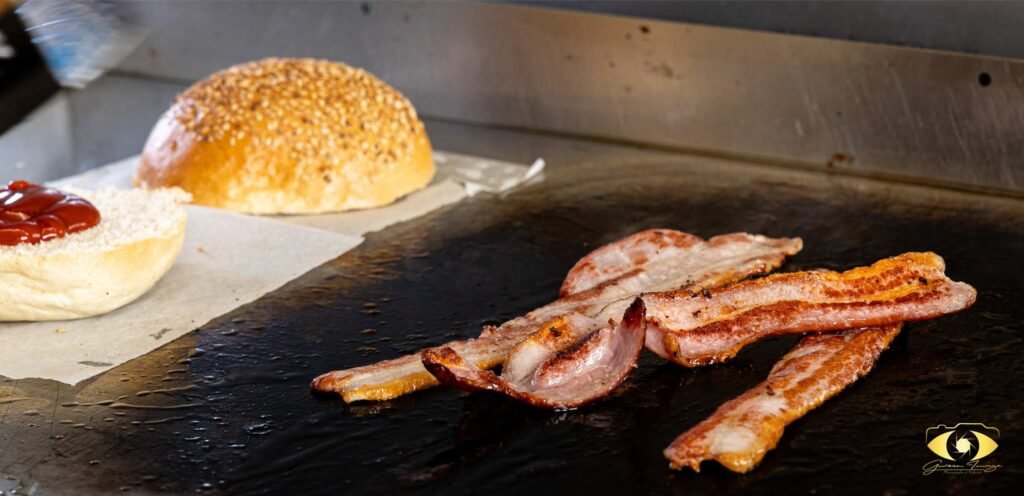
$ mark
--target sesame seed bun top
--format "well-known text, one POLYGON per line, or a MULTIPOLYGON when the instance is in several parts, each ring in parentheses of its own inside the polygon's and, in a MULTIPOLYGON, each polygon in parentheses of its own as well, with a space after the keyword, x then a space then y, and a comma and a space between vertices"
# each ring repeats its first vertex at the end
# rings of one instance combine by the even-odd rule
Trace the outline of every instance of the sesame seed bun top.
POLYGON ((181 93, 157 123, 146 142, 135 181, 141 187, 179 186, 192 194, 195 203, 245 212, 262 214, 330 212, 381 206, 426 185, 434 175, 431 147, 423 125, 411 104, 396 90, 366 71, 335 62, 310 59, 266 59, 221 70, 181 93))

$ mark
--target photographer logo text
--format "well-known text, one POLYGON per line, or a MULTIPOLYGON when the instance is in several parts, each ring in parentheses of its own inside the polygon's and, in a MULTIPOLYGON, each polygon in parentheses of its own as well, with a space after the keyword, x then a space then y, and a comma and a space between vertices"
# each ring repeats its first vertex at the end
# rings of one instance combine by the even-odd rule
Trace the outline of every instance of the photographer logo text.
POLYGON ((948 474, 979 474, 992 472, 1002 466, 982 462, 997 450, 998 446, 997 440, 1001 434, 997 428, 987 426, 981 423, 959 423, 951 427, 942 424, 927 429, 925 439, 927 448, 940 458, 928 462, 922 468, 924 476, 937 473, 948 474))

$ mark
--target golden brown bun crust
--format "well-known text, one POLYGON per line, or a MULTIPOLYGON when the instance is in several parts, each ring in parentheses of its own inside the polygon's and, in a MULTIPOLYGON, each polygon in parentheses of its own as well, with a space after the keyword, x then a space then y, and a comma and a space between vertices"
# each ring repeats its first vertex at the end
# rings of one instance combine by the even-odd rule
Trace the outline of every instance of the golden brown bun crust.
POLYGON ((147 188, 178 186, 192 194, 194 203, 249 213, 268 214, 321 213, 382 206, 427 185, 435 173, 431 147, 423 125, 411 104, 396 90, 365 71, 335 62, 310 59, 265 59, 219 71, 181 93, 157 123, 145 145, 134 183, 147 188))

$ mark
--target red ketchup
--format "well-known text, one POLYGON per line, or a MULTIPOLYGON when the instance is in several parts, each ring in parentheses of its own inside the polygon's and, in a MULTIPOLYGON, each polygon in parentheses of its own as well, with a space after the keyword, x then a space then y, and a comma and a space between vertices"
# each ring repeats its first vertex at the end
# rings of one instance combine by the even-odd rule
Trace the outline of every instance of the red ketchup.
POLYGON ((33 244, 62 237, 68 234, 91 228, 100 222, 100 213, 91 203, 77 196, 54 189, 30 183, 26 181, 11 181, 4 189, 0 190, 0 245, 12 246, 24 243, 33 244))

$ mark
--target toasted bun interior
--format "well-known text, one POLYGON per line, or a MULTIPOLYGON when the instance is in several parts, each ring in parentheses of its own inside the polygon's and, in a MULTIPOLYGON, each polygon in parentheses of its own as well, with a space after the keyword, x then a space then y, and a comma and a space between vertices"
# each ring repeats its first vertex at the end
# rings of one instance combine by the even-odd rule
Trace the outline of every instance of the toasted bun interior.
POLYGON ((182 203, 188 202, 188 194, 176 189, 140 190, 108 190, 93 192, 62 188, 90 201, 100 211, 101 221, 94 227, 57 239, 39 243, 0 247, 0 321, 34 321, 76 319, 106 313, 131 302, 146 292, 169 270, 181 249, 185 235, 186 213, 182 203))

